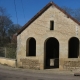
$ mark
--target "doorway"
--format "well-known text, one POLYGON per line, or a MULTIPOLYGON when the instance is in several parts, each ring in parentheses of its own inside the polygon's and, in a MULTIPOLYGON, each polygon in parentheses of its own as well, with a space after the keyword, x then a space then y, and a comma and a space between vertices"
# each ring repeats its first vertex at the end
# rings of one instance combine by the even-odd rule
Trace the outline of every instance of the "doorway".
POLYGON ((45 57, 44 60, 45 58, 44 62, 45 64, 44 68, 47 69, 55 68, 59 68, 59 43, 57 39, 53 37, 51 37, 47 39, 46 40, 44 44, 45 57))

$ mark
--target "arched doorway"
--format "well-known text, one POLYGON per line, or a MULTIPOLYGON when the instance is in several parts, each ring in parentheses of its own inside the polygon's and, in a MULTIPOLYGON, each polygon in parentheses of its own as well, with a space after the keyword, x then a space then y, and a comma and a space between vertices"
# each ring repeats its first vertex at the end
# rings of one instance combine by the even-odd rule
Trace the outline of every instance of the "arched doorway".
POLYGON ((68 50, 68 58, 78 58, 79 54, 79 39, 75 37, 71 37, 73 38, 70 38, 68 45, 69 49, 68 50))
POLYGON ((51 37, 47 39, 44 44, 45 58, 44 62, 45 64, 45 68, 44 66, 45 69, 50 68, 48 69, 53 68, 59 68, 59 43, 57 39, 52 37, 51 37))
POLYGON ((26 55, 27 56, 36 56, 36 40, 32 37, 28 39, 27 42, 26 47, 27 45, 26 50, 27 48, 26 52, 27 50, 26 55))

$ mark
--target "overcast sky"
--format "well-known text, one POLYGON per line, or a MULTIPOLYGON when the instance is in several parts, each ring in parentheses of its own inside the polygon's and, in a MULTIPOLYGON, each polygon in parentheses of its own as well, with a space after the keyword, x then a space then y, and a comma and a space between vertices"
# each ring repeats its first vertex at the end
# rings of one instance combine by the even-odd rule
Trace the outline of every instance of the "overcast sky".
MULTIPOLYGON (((26 22, 27 24, 28 19, 29 20, 40 10, 47 4, 51 1, 52 1, 56 4, 61 7, 65 6, 70 8, 75 9, 80 8, 80 0, 15 0, 17 13, 18 17, 18 22, 22 27, 26 22), (24 14, 23 12, 24 9, 24 14), (25 15, 25 19, 24 17, 25 15)), ((17 23, 16 14, 15 9, 14 0, 0 0, 0 6, 6 8, 7 9, 7 13, 10 14, 12 22, 13 21, 16 25, 17 23)))

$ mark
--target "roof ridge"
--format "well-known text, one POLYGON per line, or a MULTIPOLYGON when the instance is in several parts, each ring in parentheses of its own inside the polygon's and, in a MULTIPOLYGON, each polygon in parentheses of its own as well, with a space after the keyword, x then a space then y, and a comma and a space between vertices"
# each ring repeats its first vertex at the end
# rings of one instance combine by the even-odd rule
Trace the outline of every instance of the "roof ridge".
POLYGON ((53 3, 53 1, 50 1, 50 3, 53 3))

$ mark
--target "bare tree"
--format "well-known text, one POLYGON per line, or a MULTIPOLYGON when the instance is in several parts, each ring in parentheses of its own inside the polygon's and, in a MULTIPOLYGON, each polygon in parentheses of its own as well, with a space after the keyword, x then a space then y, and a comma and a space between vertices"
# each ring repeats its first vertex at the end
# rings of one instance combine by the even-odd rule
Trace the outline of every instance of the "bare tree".
POLYGON ((7 43, 6 38, 8 41, 9 37, 7 35, 9 29, 13 23, 12 22, 10 19, 9 15, 7 14, 6 13, 6 9, 1 7, 0 8, 0 43, 3 43, 1 44, 5 43, 4 44, 7 43))
POLYGON ((80 8, 76 9, 72 9, 67 7, 62 7, 63 11, 64 10, 73 17, 80 22, 80 8))
POLYGON ((74 18, 78 20, 80 23, 80 8, 75 10, 74 18))
POLYGON ((11 39, 15 33, 16 35, 17 31, 22 27, 18 24, 13 24, 12 27, 10 27, 8 31, 8 35, 9 35, 11 39))

